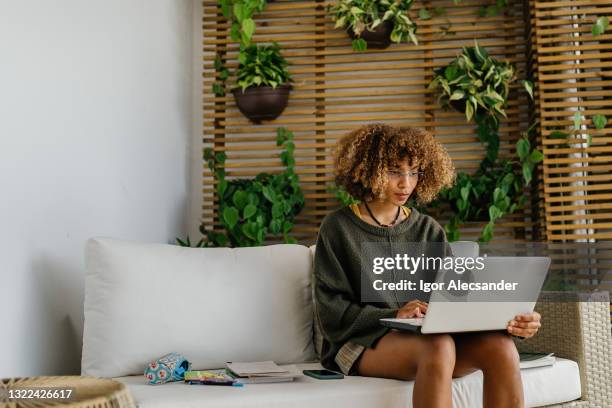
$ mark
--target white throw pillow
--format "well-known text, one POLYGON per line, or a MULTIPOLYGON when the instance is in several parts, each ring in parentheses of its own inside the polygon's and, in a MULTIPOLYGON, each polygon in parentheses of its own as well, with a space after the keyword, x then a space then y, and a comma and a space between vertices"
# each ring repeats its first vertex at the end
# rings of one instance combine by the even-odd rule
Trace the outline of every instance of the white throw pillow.
POLYGON ((244 248, 188 248, 172 245, 141 243, 103 238, 89 239, 86 246, 85 317, 82 363, 82 375, 115 377, 142 373, 148 363, 170 352, 182 353, 197 369, 220 368, 228 361, 248 361, 273 360, 278 363, 304 362, 315 358, 312 342, 312 302, 310 280, 312 264, 310 248, 304 246, 286 244, 244 248))

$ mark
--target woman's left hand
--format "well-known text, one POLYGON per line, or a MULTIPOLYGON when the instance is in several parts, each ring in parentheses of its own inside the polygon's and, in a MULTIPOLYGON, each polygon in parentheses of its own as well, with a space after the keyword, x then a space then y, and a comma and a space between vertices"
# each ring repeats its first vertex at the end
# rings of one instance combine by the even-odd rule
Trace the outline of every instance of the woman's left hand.
POLYGON ((540 320, 542 316, 537 312, 516 315, 515 318, 508 323, 507 331, 511 334, 515 336, 519 336, 525 338, 533 337, 541 326, 540 320))

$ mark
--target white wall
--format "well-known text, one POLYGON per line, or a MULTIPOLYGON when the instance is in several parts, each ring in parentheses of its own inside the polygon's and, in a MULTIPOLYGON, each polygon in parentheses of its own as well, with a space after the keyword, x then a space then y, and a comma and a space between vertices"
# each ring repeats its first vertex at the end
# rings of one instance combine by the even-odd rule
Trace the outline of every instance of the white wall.
POLYGON ((0 377, 45 374, 79 373, 82 328, 83 274, 83 251, 86 238, 93 236, 106 236, 155 242, 173 242, 175 236, 183 236, 188 229, 192 128, 193 10, 193 0, 0 0, 0 256, 0 377))
POLYGON ((192 175, 190 197, 191 201, 189 222, 187 231, 194 246, 199 239, 203 237, 198 228, 202 222, 202 206, 204 197, 202 193, 204 164, 202 156, 204 147, 203 140, 203 78, 202 74, 203 70, 203 30, 202 23, 203 9, 201 0, 193 0, 193 18, 192 81, 192 130, 193 136, 191 146, 191 161, 192 165, 191 172, 192 175))

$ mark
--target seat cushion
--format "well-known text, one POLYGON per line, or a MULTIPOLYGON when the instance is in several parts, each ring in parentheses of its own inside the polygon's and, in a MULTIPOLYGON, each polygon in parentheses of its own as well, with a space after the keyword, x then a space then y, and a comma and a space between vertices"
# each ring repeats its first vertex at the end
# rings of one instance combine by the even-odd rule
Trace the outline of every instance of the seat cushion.
POLYGON ((223 366, 226 361, 244 361, 273 360, 279 363, 315 361, 312 339, 312 301, 310 279, 312 264, 310 251, 306 246, 286 244, 244 248, 189 248, 172 245, 142 243, 101 238, 88 240, 86 251, 86 266, 82 371, 84 375, 112 377, 143 373, 147 364, 170 352, 182 353, 197 368, 211 368, 223 366))
MULTIPOLYGON (((243 387, 229 387, 190 385, 182 383, 171 383, 157 386, 145 385, 143 376, 115 378, 127 385, 140 408, 161 408, 172 407, 193 408, 205 406, 221 406, 225 408, 248 408, 252 407, 289 408, 315 407, 320 408, 346 408, 412 407, 411 399, 414 382, 355 376, 347 377, 341 380, 319 380, 305 376, 300 377, 293 382, 269 384, 247 384, 243 387)), ((577 364, 572 361, 558 358, 554 366, 526 369, 521 371, 524 386, 526 407, 540 406, 570 401, 580 397, 580 382, 577 364)), ((453 380, 453 408, 472 408, 482 406, 482 373, 478 371, 467 376, 453 380)), ((301 369, 314 369, 322 367, 318 363, 297 365, 301 369)))

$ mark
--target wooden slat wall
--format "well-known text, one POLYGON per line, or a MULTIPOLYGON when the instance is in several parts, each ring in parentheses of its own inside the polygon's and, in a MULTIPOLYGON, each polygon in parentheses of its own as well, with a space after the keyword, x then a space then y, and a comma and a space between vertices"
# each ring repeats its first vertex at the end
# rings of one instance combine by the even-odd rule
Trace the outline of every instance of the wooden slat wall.
MULTIPOLYGON (((609 123, 606 129, 595 130, 590 118, 597 113, 603 114, 612 120, 612 32, 594 38, 591 28, 597 17, 605 15, 612 19, 612 1, 540 1, 530 0, 529 5, 534 34, 532 38, 535 58, 532 65, 539 89, 537 102, 544 156, 542 169, 544 178, 543 191, 544 214, 539 219, 544 221, 543 235, 550 241, 573 241, 594 242, 609 241, 612 237, 612 182, 609 175, 612 168, 612 129, 609 123), (573 124, 573 115, 577 110, 588 119, 584 122, 589 129, 569 142, 548 137, 553 130, 568 130, 573 124), (585 134, 591 134, 592 142, 590 148, 584 142, 585 134)), ((581 290, 611 290, 610 251, 600 248, 590 255, 576 260, 576 274, 567 276, 567 282, 577 284, 581 290)), ((553 258, 553 265, 565 261, 553 258)), ((612 303, 610 308, 612 320, 612 303)))
POLYGON ((612 0, 590 0, 586 1, 530 1, 535 27, 536 54, 541 128, 545 155, 543 167, 544 180, 543 189, 545 208, 545 234, 548 240, 599 240, 612 238, 612 181, 610 174, 612 165, 612 31, 597 37, 592 36, 591 28, 597 16, 607 15, 612 20, 612 0), (587 148, 585 136, 578 135, 564 147, 565 140, 548 138, 553 130, 568 130, 573 124, 573 115, 577 110, 588 119, 584 122, 589 128, 585 133, 592 135, 592 144, 587 148), (611 122, 605 129, 595 130, 590 118, 596 113, 605 114, 611 122))
MULTIPOLYGON (((531 107, 531 111, 529 117, 529 123, 536 123, 535 134, 532 143, 542 150, 542 138, 540 118, 539 89, 537 57, 537 41, 535 11, 535 0, 525 0, 523 13, 526 26, 526 66, 527 70, 526 75, 534 84, 534 102, 531 107)), ((533 178, 531 190, 531 208, 533 215, 533 240, 538 241, 544 241, 546 237, 545 234, 545 204, 543 200, 544 184, 542 166, 537 166, 533 174, 533 178)))
MULTIPOLYGON (((215 79, 213 64, 215 52, 221 56, 230 70, 236 67, 237 46, 229 37, 229 26, 221 14, 214 0, 205 0, 203 21, 204 144, 229 155, 226 165, 228 177, 251 177, 262 171, 272 172, 282 170, 278 151, 275 147, 275 129, 284 125, 296 135, 296 166, 306 198, 306 206, 296 221, 293 234, 302 243, 314 243, 321 218, 340 204, 325 188, 333 179, 330 152, 339 137, 362 124, 374 122, 425 127, 448 148, 458 170, 474 172, 485 153, 476 136, 474 126, 466 124, 464 116, 455 112, 444 112, 436 104, 433 96, 426 88, 435 68, 445 65, 460 52, 462 45, 472 45, 475 38, 498 58, 515 62, 523 75, 528 69, 527 26, 525 22, 526 9, 522 2, 512 2, 503 15, 483 18, 477 16, 477 9, 487 1, 462 1, 458 6, 449 1, 416 2, 413 8, 415 16, 421 7, 446 6, 447 16, 420 22, 418 32, 420 44, 392 44, 387 50, 372 50, 362 53, 353 53, 347 33, 334 29, 330 17, 325 14, 325 1, 277 1, 269 3, 265 11, 256 17, 257 26, 254 41, 262 43, 274 40, 280 44, 296 81, 289 105, 281 116, 273 121, 254 126, 237 110, 231 92, 224 97, 215 97, 210 89, 215 79), (451 27, 447 34, 440 28, 449 22, 451 27)), ((500 132, 502 157, 514 154, 514 144, 535 112, 517 83, 512 90, 508 112, 509 119, 502 122, 500 132)), ((532 209, 502 219, 496 228, 496 241, 535 239, 532 209)), ((204 196, 202 223, 208 227, 220 228, 215 211, 214 181, 209 170, 203 165, 204 196)), ((475 222, 463 230, 462 239, 476 239, 483 224, 475 222)), ((535 199, 534 215, 538 213, 538 203, 535 199)), ((445 223, 443 211, 437 218, 445 223)))

